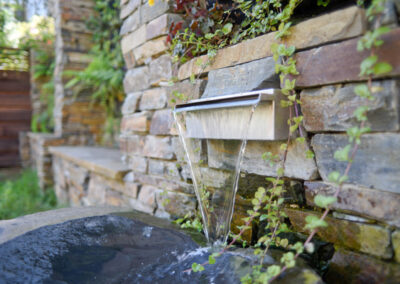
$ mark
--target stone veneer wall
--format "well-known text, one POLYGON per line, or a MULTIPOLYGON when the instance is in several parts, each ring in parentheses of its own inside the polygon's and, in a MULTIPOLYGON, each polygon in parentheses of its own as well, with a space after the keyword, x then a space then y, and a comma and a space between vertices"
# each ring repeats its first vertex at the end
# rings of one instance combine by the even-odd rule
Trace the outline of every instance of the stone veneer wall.
POLYGON ((54 76, 55 84, 55 108, 54 112, 55 124, 55 134, 61 136, 67 136, 71 143, 90 145, 96 144, 101 137, 101 132, 105 119, 105 110, 98 105, 91 105, 90 100, 90 90, 83 91, 76 95, 73 89, 64 87, 69 80, 64 74, 65 71, 79 71, 84 69, 89 64, 90 60, 88 53, 92 45, 92 32, 88 30, 85 23, 94 13, 94 1, 90 0, 56 0, 54 12, 55 21, 56 37, 55 47, 56 61, 54 76))
MULTIPOLYGON (((182 162, 184 154, 173 125, 170 101, 175 90, 194 98, 221 95, 263 88, 276 84, 272 54, 270 47, 274 39, 274 32, 220 50, 212 63, 204 71, 192 60, 179 67, 172 64, 165 41, 170 22, 179 19, 179 15, 174 15, 168 1, 155 1, 153 8, 136 0, 122 0, 121 5, 121 18, 125 20, 121 30, 122 37, 122 49, 128 70, 125 75, 124 86, 127 96, 122 109, 123 116, 120 143, 126 161, 133 173, 133 182, 139 186, 137 200, 130 200, 131 207, 160 216, 176 217, 195 212, 196 204, 193 188, 186 165, 182 162), (174 76, 180 80, 172 87, 167 87, 163 82, 174 76), (201 79, 192 84, 188 81, 190 74, 201 74, 201 79)), ((390 75, 373 82, 383 87, 374 103, 369 103, 371 109, 368 115, 373 132, 364 137, 350 174, 349 183, 345 185, 328 219, 329 227, 317 233, 321 239, 334 244, 337 249, 330 264, 329 274, 334 279, 336 273, 340 273, 344 280, 351 281, 399 279, 400 245, 400 115, 399 111, 400 89, 398 78, 400 74, 400 32, 398 21, 400 2, 387 4, 383 22, 395 28, 385 39, 386 45, 378 52, 381 59, 389 62, 395 67, 390 75), (349 268, 353 271, 363 271, 354 275, 346 274, 349 268)), ((361 101, 353 92, 354 82, 359 80, 359 64, 366 54, 356 52, 357 38, 365 33, 367 25, 364 10, 353 6, 342 10, 310 19, 293 27, 292 36, 286 40, 287 44, 296 46, 298 67, 297 87, 300 92, 304 117, 304 126, 309 138, 306 145, 290 144, 286 168, 287 188, 297 193, 296 198, 289 200, 286 211, 294 230, 301 231, 306 214, 321 215, 320 210, 315 209, 312 197, 321 192, 332 194, 333 188, 327 180, 328 173, 335 169, 341 171, 344 166, 333 159, 333 152, 346 143, 345 129, 356 124, 353 112, 361 101), (315 152, 315 160, 306 159, 305 152, 309 148, 315 152)), ((233 225, 238 224, 246 209, 250 208, 249 197, 266 176, 274 176, 277 170, 265 164, 261 157, 263 152, 269 151, 278 153, 280 142, 249 141, 244 158, 242 170, 248 178, 240 178, 242 186, 237 197, 233 225)), ((216 163, 215 157, 223 158, 229 163, 230 152, 233 142, 220 140, 202 144, 202 159, 208 162, 209 167, 204 169, 210 178, 205 182, 214 183, 224 178, 223 165, 216 163)), ((247 237, 254 239, 259 231, 255 225, 247 237)), ((201 56, 204 63, 208 56, 201 56)))
MULTIPOLYGON (((93 0, 54 0, 53 5, 52 14, 55 19, 56 38, 55 45, 55 70, 54 74, 55 92, 55 105, 54 109, 55 131, 51 134, 29 133, 30 154, 32 166, 37 169, 41 186, 44 188, 53 185, 52 164, 52 158, 48 148, 50 146, 65 145, 95 145, 99 143, 102 136, 102 131, 105 120, 105 110, 97 104, 91 104, 90 91, 88 90, 83 91, 78 94, 74 94, 73 89, 64 87, 69 80, 63 71, 78 71, 82 70, 89 64, 90 60, 88 53, 92 45, 92 32, 86 28, 85 22, 90 16, 94 14, 94 6, 95 4, 93 0)), ((25 153, 25 150, 20 151, 25 153)))

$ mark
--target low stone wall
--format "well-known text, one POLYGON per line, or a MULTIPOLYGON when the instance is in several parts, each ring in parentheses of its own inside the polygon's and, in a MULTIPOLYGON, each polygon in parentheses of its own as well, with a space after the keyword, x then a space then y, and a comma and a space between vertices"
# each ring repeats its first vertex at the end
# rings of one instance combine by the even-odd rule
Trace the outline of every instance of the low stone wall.
MULTIPOLYGON (((156 213, 165 212, 165 216, 182 216, 195 209, 193 186, 184 161, 183 149, 179 142, 171 111, 175 91, 193 98, 221 95, 277 86, 271 47, 275 33, 268 34, 219 50, 213 61, 204 70, 200 67, 196 58, 179 67, 172 64, 171 57, 165 54, 166 49, 165 38, 170 22, 180 16, 172 14, 168 2, 156 1, 154 7, 132 0, 121 2, 121 18, 125 20, 121 30, 122 37, 122 49, 128 70, 125 75, 124 86, 127 96, 122 109, 123 115, 120 144, 128 167, 133 171, 133 181, 140 185, 139 195, 146 195, 161 201, 167 195, 172 206, 160 206, 156 213), (180 80, 169 88, 166 83, 173 76, 180 80), (189 78, 193 73, 201 77, 193 83, 189 83, 189 78)), ((345 130, 356 123, 353 111, 362 102, 353 94, 354 81, 359 81, 359 66, 365 54, 356 52, 357 39, 366 32, 367 23, 364 10, 354 6, 304 21, 293 27, 292 36, 287 39, 287 44, 296 46, 299 75, 296 82, 300 95, 304 117, 304 126, 308 137, 306 145, 300 145, 294 142, 290 145, 285 171, 287 187, 299 195, 288 202, 287 214, 295 231, 302 231, 306 213, 318 216, 322 213, 314 208, 313 197, 320 192, 332 193, 333 189, 327 178, 329 172, 333 170, 343 171, 343 165, 333 159, 333 152, 346 143, 345 130), (309 148, 315 152, 315 159, 307 159, 305 153, 309 148)), ((378 52, 381 59, 390 62, 394 68, 388 77, 374 79, 374 85, 383 87, 374 103, 369 103, 370 109, 368 115, 373 133, 364 136, 349 176, 349 182, 341 192, 333 212, 328 219, 329 227, 318 234, 321 239, 334 244, 338 249, 332 260, 330 274, 341 271, 345 280, 358 281, 369 278, 362 273, 357 276, 346 276, 344 272, 346 265, 356 269, 367 267, 377 275, 376 279, 396 275, 395 271, 399 268, 399 244, 400 226, 398 222, 400 199, 400 112, 399 108, 400 42, 399 13, 393 2, 389 2, 384 19, 386 25, 394 26, 394 30, 384 38, 386 43, 378 52), (361 260, 359 265, 354 259, 361 260)), ((266 151, 278 154, 280 142, 249 141, 243 162, 241 184, 236 202, 233 226, 242 223, 240 219, 251 205, 249 198, 264 176, 276 176, 276 169, 265 164, 261 156, 266 151)), ((223 179, 222 165, 215 162, 217 157, 222 158, 229 163, 233 141, 222 141, 201 142, 201 158, 209 165, 203 169, 213 183, 223 179)), ((247 238, 255 238, 259 229, 254 223, 253 230, 247 238)), ((205 63, 208 56, 201 56, 200 60, 205 63)))

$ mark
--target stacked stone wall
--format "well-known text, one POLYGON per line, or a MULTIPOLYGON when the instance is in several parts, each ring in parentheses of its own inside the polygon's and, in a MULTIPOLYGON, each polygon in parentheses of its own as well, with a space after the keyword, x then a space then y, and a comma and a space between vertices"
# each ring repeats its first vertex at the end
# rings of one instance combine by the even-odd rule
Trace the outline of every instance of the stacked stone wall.
MULTIPOLYGON (((93 44, 92 39, 92 33, 86 26, 86 21, 95 13, 94 8, 95 2, 91 0, 54 0, 52 4, 52 14, 55 19, 56 38, 55 43, 55 65, 54 78, 55 90, 54 97, 55 101, 54 114, 55 129, 53 133, 29 133, 30 154, 30 163, 38 172, 40 183, 43 188, 53 186, 52 161, 52 156, 49 150, 49 146, 66 145, 95 145, 100 144, 106 116, 106 110, 98 104, 91 102, 91 90, 76 91, 73 87, 67 89, 66 84, 71 78, 68 72, 80 71, 86 68, 91 60, 88 54, 93 44)), ((31 92, 35 113, 40 113, 45 106, 39 100, 40 95, 39 91, 42 82, 35 80, 31 92)), ((21 153, 28 152, 22 149, 21 153)))
MULTIPOLYGON (((304 128, 308 137, 305 146, 292 142, 289 148, 285 174, 287 189, 296 196, 287 199, 287 215, 295 231, 302 232, 306 213, 320 216, 321 212, 313 205, 313 197, 319 193, 331 193, 335 190, 326 177, 333 170, 343 171, 344 165, 333 159, 333 152, 346 143, 345 130, 357 124, 353 112, 360 104, 368 104, 370 108, 368 115, 373 133, 364 136, 349 176, 349 182, 344 187, 328 219, 329 227, 317 233, 320 239, 335 245, 336 249, 328 275, 334 278, 336 271, 349 281, 359 281, 372 278, 363 272, 356 275, 346 275, 346 265, 355 271, 367 266, 376 275, 375 280, 384 277, 399 278, 399 241, 400 229, 399 219, 400 193, 400 120, 399 101, 400 51, 399 4, 389 1, 383 18, 384 24, 392 26, 394 30, 384 38, 385 44, 378 52, 379 58, 394 65, 392 72, 383 78, 375 78, 373 85, 382 87, 373 103, 361 101, 353 92, 354 82, 360 81, 359 66, 366 53, 358 53, 356 49, 357 39, 367 31, 368 25, 364 10, 353 6, 304 21, 293 27, 291 36, 286 40, 286 44, 296 46, 299 75, 296 84, 302 103, 301 110, 304 115, 304 128), (315 152, 315 159, 307 159, 305 153, 309 148, 315 152)), ((268 34, 219 50, 212 62, 204 70, 196 61, 207 62, 207 55, 196 58, 178 67, 173 64, 171 56, 167 54, 166 35, 170 23, 181 16, 173 14, 169 2, 156 1, 154 8, 137 0, 121 1, 122 35, 122 49, 127 68, 124 85, 127 96, 122 109, 123 117, 120 144, 126 162, 133 173, 134 183, 138 184, 138 200, 129 202, 133 208, 172 218, 195 212, 196 205, 193 186, 174 124, 171 110, 174 91, 187 95, 190 99, 235 93, 276 86, 271 47, 276 33, 268 34), (166 82, 175 76, 180 80, 171 87, 166 82), (194 83, 189 80, 192 74, 200 76, 194 83), (140 195, 155 202, 151 207, 140 195)), ((266 150, 278 154, 280 141, 249 141, 243 161, 241 183, 237 196, 232 231, 251 206, 250 199, 257 186, 264 184, 264 176, 276 176, 276 168, 266 165, 261 156, 266 150)), ((209 165, 203 169, 208 182, 217 183, 224 179, 223 167, 228 165, 235 145, 233 141, 199 141, 201 159, 209 165), (217 163, 222 158, 225 164, 217 163)), ((247 237, 253 239, 262 232, 262 227, 255 224, 247 237)))
POLYGON ((86 26, 86 21, 95 13, 94 8, 95 2, 91 0, 57 0, 55 3, 54 15, 55 19, 56 39, 55 47, 56 63, 54 76, 55 86, 55 108, 54 112, 55 124, 55 134, 61 136, 70 136, 77 144, 88 145, 93 145, 99 143, 101 138, 101 133, 105 119, 105 110, 97 104, 91 104, 91 90, 84 90, 77 93, 73 87, 69 88, 66 87, 67 82, 72 78, 65 73, 84 70, 91 60, 88 54, 92 45, 92 33, 86 26))

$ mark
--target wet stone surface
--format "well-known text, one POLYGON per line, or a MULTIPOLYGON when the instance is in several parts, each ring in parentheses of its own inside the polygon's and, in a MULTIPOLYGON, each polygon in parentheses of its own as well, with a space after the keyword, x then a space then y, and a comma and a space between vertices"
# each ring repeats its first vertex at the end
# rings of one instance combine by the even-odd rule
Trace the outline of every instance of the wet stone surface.
MULTIPOLYGON (((112 215, 105 215, 74 220, 55 225, 43 227, 27 233, 0 245, 0 283, 213 283, 240 283, 240 278, 250 271, 254 257, 250 250, 238 250, 227 253, 220 257, 215 265, 209 265, 202 273, 184 273, 185 269, 190 268, 193 262, 204 263, 208 258, 208 248, 202 247, 188 235, 163 224, 144 221, 151 225, 122 216, 112 215)), ((302 283, 311 279, 311 283, 320 283, 320 278, 312 271, 303 267, 299 267, 287 273, 280 283, 302 283)), ((267 256, 266 260, 269 265, 274 262, 273 258, 267 256)))

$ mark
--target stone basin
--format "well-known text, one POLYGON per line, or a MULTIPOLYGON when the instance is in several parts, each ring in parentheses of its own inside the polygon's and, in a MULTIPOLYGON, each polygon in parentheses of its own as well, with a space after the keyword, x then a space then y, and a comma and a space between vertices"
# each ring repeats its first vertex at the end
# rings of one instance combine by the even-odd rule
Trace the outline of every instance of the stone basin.
MULTIPOLYGON (((202 273, 191 273, 183 272, 195 262, 202 263, 208 260, 209 248, 205 247, 205 238, 196 232, 182 230, 168 221, 159 219, 146 214, 125 209, 108 207, 93 208, 68 208, 34 214, 12 220, 0 221, 0 283, 240 283, 240 278, 250 271, 255 260, 251 250, 237 249, 229 252, 218 258, 216 264, 207 266, 202 273)), ((287 273, 278 283, 320 283, 320 278, 303 264, 287 273)), ((266 264, 272 264, 281 253, 276 251, 266 258, 266 264)))

